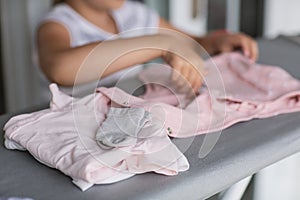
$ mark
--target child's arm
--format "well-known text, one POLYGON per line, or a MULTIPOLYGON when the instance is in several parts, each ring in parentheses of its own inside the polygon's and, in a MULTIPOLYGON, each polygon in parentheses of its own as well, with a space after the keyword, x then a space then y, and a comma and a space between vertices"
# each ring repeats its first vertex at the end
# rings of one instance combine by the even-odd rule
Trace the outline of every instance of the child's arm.
MULTIPOLYGON (((191 37, 202 45, 206 50, 209 54, 212 54, 224 52, 229 52, 234 50, 238 48, 242 49, 244 55, 248 57, 254 61, 256 61, 258 56, 258 47, 256 42, 250 37, 242 33, 232 33, 232 34, 224 31, 223 33, 214 32, 204 37, 197 37, 189 35, 190 37, 191 37)), ((181 32, 187 35, 188 35, 188 34, 176 28, 169 23, 165 20, 161 18, 160 21, 160 27, 170 29, 181 32)))
MULTIPOLYGON (((70 48, 70 39, 67 30, 61 25, 53 22, 49 22, 41 26, 38 32, 38 48, 40 61, 40 65, 46 75, 50 80, 62 85, 69 86, 73 85, 78 71, 84 60, 95 47, 101 43, 101 44, 97 49, 97 58, 90 63, 85 73, 77 83, 82 83, 100 79, 101 73, 103 78, 104 77, 120 70, 136 64, 143 63, 158 57, 166 58, 167 62, 181 74, 190 84, 196 92, 202 84, 202 78, 198 71, 192 66, 196 66, 199 68, 203 67, 202 59, 188 48, 186 48, 187 54, 192 63, 188 62, 180 57, 165 50, 178 41, 173 37, 160 34, 125 39, 120 39, 93 43, 74 48, 70 48), (110 65, 110 67, 105 69, 104 63, 121 54, 124 54, 110 65), (134 49, 140 49, 141 50, 131 51, 134 49), (154 47, 152 48, 144 48, 142 47, 154 47)), ((177 82, 181 79, 177 76, 172 78, 177 82)))

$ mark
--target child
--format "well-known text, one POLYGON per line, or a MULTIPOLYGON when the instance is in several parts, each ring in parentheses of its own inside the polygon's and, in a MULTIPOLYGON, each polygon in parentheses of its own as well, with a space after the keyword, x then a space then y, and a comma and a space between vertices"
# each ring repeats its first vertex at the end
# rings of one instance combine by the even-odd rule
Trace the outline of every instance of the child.
MULTIPOLYGON (((54 8, 45 18, 38 29, 37 38, 39 61, 40 66, 48 79, 63 86, 72 86, 76 78, 76 75, 83 61, 94 48, 101 43, 103 43, 104 53, 100 55, 95 65, 89 68, 90 73, 84 80, 80 80, 81 83, 88 82, 99 79, 99 71, 104 70, 101 79, 109 80, 107 82, 115 82, 125 70, 131 66, 149 61, 155 58, 162 57, 169 65, 180 73, 184 79, 173 76, 173 82, 182 85, 182 80, 186 79, 194 91, 198 90, 202 84, 202 80, 200 75, 190 63, 179 56, 165 50, 153 49, 144 49, 137 51, 133 51, 121 57, 106 69, 101 69, 101 61, 105 58, 106 54, 121 46, 128 46, 134 44, 156 44, 160 46, 168 48, 172 43, 176 43, 176 38, 168 37, 162 34, 147 35, 139 37, 111 40, 107 42, 102 41, 109 39, 112 35, 136 28, 150 27, 165 28, 181 32, 191 37, 205 48, 208 53, 212 54, 231 51, 239 47, 244 54, 253 60, 256 60, 258 52, 256 41, 241 33, 225 33, 211 34, 205 37, 193 37, 177 29, 141 3, 122 0, 55 0, 54 4, 54 8)), ((201 65, 201 58, 199 58, 198 64, 201 65)))

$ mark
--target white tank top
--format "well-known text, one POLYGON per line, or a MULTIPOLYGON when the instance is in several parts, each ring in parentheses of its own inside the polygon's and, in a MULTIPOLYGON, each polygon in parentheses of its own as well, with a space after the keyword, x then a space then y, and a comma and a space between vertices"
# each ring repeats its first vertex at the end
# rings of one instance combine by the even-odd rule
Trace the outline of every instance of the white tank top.
MULTIPOLYGON (((101 29, 87 20, 78 13, 68 5, 63 3, 57 5, 41 20, 40 25, 47 22, 54 22, 59 23, 65 27, 68 30, 70 38, 70 42, 71 47, 75 47, 98 41, 101 41, 109 39, 113 36, 113 34, 101 29)), ((126 1, 120 9, 112 10, 111 13, 114 20, 120 33, 126 31, 128 31, 140 28, 157 28, 159 24, 159 15, 154 11, 148 8, 144 4, 137 2, 130 1, 126 1)), ((110 86, 114 84, 123 73, 131 69, 126 69, 115 73, 100 80, 100 86, 110 86)), ((72 92, 70 89, 62 88, 66 92, 70 94, 72 92)), ((149 32, 141 32, 138 34, 149 34, 149 32)), ((139 70, 133 70, 136 72, 139 70)), ((36 50, 37 57, 38 55, 36 50)))

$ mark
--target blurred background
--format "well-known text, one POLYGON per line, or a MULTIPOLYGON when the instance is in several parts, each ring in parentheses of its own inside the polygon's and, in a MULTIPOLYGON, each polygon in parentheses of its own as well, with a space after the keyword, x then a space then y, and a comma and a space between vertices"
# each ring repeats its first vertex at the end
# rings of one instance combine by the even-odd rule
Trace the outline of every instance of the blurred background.
MULTIPOLYGON (((300 34, 300 1, 298 0, 190 0, 140 0, 159 12, 163 17, 167 19, 176 26, 192 34, 201 36, 211 31, 219 29, 225 29, 235 32, 239 31, 244 32, 256 38, 262 38, 273 39, 280 35, 285 35, 296 36, 300 34)), ((34 41, 34 34, 39 20, 51 7, 51 0, 0 0, 0 39, 0 114, 18 111, 31 107, 35 107, 47 103, 41 101, 39 97, 41 89, 39 83, 38 69, 33 63, 32 49, 34 41)), ((282 188, 277 184, 273 180, 267 179, 261 179, 257 184, 261 190, 257 190, 255 199, 261 200, 268 199, 276 200, 276 197, 266 196, 266 190, 274 188, 278 189, 282 188), (264 187, 273 183, 273 187, 264 187)), ((289 182, 291 187, 296 187, 294 182, 289 182)), ((269 169, 269 177, 274 175, 269 169)), ((287 166, 298 166, 293 164, 287 166)), ((291 162, 296 162, 294 158, 291 162)), ((267 172, 263 173, 267 176, 267 172)))
MULTIPOLYGON (((154 9, 176 26, 190 33, 197 35, 203 35, 213 30, 226 28, 230 31, 242 31, 256 38, 258 37, 273 38, 281 34, 296 35, 300 33, 299 13, 300 4, 300 0, 291 0, 287 1, 281 0, 183 0, 140 0, 154 9)), ((44 103, 39 100, 39 85, 37 71, 39 70, 32 64, 32 47, 34 34, 38 21, 44 13, 51 8, 51 0, 0 0, 0 5, 1 13, 0 17, 1 29, 0 34, 1 38, 0 43, 0 113, 11 112, 44 103)))

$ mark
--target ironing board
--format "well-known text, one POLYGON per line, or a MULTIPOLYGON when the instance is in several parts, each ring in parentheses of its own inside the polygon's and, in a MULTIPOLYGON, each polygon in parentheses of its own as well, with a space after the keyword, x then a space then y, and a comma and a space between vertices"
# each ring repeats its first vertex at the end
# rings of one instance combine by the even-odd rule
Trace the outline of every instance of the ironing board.
MULTIPOLYGON (((3 142, 3 130, 0 134, 0 197, 9 197, 13 196, 47 200, 61 199, 84 200, 117 200, 124 199, 137 200, 190 199, 205 199, 225 189, 239 181, 284 158, 300 151, 300 113, 292 113, 265 119, 253 120, 237 124, 223 131, 217 143, 210 153, 205 158, 199 158, 199 152, 204 136, 196 136, 191 145, 184 153, 190 163, 190 169, 175 176, 171 177, 150 173, 135 176, 127 180, 112 184, 95 186, 82 193, 77 187, 73 185, 70 178, 57 170, 48 167, 38 162, 27 152, 14 151, 5 149, 3 142)), ((260 55, 259 62, 261 63, 281 66, 294 76, 300 79, 300 58, 299 54, 300 46, 281 37, 273 40, 259 39, 260 55)), ((13 114, 0 115, 1 128, 13 114)), ((186 143, 188 139, 172 139, 177 144, 186 143)))

